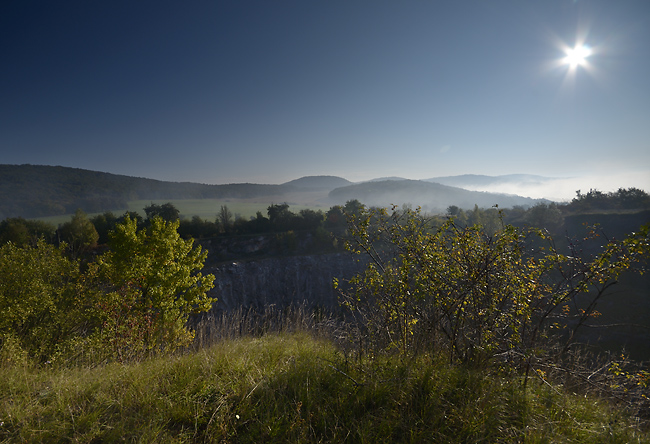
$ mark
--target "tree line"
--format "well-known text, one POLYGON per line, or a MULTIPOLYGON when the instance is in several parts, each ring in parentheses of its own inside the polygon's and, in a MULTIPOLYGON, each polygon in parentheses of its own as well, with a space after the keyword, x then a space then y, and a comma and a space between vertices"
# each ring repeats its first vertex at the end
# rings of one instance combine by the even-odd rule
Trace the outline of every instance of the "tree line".
MULTIPOLYGON (((21 217, 7 218, 0 222, 0 245, 10 241, 18 245, 33 243, 40 237, 53 244, 66 242, 70 250, 83 252, 108 242, 110 231, 127 216, 136 221, 139 227, 147 226, 148 221, 157 215, 167 222, 179 221, 179 234, 186 239, 192 238, 199 239, 220 236, 323 230, 332 235, 339 236, 347 230, 345 214, 356 214, 362 204, 354 198, 343 205, 332 206, 328 211, 304 209, 294 213, 287 203, 271 204, 264 215, 260 210, 255 216, 248 219, 236 217, 226 205, 222 205, 216 212, 215 218, 211 220, 199 217, 181 218, 179 210, 171 203, 159 205, 154 203, 144 208, 145 218, 136 212, 127 212, 120 216, 108 211, 89 218, 81 209, 73 215, 70 221, 57 227, 42 221, 25 219, 21 217)), ((449 217, 453 217, 458 225, 469 225, 480 224, 489 231, 495 231, 503 221, 516 226, 532 226, 557 231, 562 227, 565 217, 576 214, 613 211, 650 209, 650 194, 635 188, 621 189, 607 194, 593 189, 584 195, 579 189, 570 203, 541 203, 529 208, 518 206, 506 209, 475 207, 468 211, 453 205, 447 208, 446 214, 433 216, 441 224, 449 217)))

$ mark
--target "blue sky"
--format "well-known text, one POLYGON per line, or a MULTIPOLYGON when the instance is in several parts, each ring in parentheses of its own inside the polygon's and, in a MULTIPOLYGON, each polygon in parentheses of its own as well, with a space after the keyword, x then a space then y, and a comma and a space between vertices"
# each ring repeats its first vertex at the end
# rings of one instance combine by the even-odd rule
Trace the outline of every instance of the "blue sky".
POLYGON ((650 189, 650 2, 620 0, 365 1, 167 1, 57 2, 25 0, 1 3, 0 14, 0 163, 61 165, 164 180, 210 183, 280 183, 307 175, 337 175, 356 181, 391 175, 415 179, 462 174, 495 175, 521 173, 580 179, 567 185, 572 196, 577 186, 607 190, 632 186, 650 189), (592 52, 583 65, 574 67, 561 63, 565 48, 583 44, 592 52))

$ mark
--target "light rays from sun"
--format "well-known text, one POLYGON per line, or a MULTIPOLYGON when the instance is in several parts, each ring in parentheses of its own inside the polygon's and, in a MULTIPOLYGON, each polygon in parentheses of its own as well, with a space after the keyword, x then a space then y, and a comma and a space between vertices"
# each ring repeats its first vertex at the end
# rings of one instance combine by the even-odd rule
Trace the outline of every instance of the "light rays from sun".
POLYGON ((575 69, 579 66, 588 66, 588 62, 587 58, 592 55, 592 50, 588 46, 584 45, 579 45, 573 48, 568 48, 565 50, 566 56, 561 60, 566 64, 568 64, 571 69, 575 69))
POLYGON ((554 73, 562 77, 560 90, 566 93, 572 94, 578 86, 578 81, 586 74, 590 77, 592 81, 598 77, 598 73, 596 67, 600 50, 598 46, 593 46, 588 43, 588 31, 582 30, 576 37, 572 45, 561 39, 556 35, 553 35, 553 44, 557 51, 554 59, 548 60, 544 71, 548 74, 554 73))

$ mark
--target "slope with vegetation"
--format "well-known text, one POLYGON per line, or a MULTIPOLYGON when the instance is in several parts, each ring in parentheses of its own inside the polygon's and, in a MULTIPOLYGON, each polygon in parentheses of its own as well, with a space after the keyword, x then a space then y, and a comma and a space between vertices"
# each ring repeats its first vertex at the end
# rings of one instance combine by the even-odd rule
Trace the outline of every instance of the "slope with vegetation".
POLYGON ((128 364, 113 364, 92 368, 79 367, 64 369, 4 368, 0 376, 0 440, 4 442, 63 442, 224 443, 290 443, 435 442, 456 443, 479 442, 579 442, 648 443, 650 438, 631 417, 602 399, 569 393, 535 378, 525 391, 517 379, 483 369, 454 366, 428 356, 403 360, 384 356, 350 360, 330 343, 305 333, 286 333, 226 340, 196 352, 128 364))
MULTIPOLYGON (((11 442, 77 441, 204 442, 594 442, 650 442, 647 427, 650 374, 646 368, 617 355, 594 356, 578 341, 578 332, 596 316, 601 299, 623 273, 642 271, 650 250, 649 224, 622 238, 607 241, 591 255, 581 255, 579 244, 557 245, 544 230, 507 225, 508 214, 495 209, 465 211, 449 207, 449 216, 425 216, 417 210, 368 208, 356 200, 323 213, 292 213, 287 204, 270 205, 267 213, 237 226, 226 208, 222 208, 219 236, 243 236, 235 231, 249 225, 283 236, 311 220, 308 231, 331 233, 353 253, 370 257, 367 268, 350 281, 340 300, 349 311, 338 315, 280 307, 260 313, 237 311, 189 324, 189 314, 208 309, 213 302, 208 294, 214 277, 200 273, 207 255, 178 233, 182 226, 172 205, 149 205, 146 220, 125 216, 89 220, 79 211, 64 233, 77 243, 53 245, 38 237, 44 226, 14 219, 3 222, 24 242, 7 241, 0 249, 0 376, 0 440, 11 442), (94 246, 105 231, 109 233, 106 247, 94 246)), ((543 207, 512 211, 511 217, 529 223, 540 217, 559 224, 566 209, 543 207)))

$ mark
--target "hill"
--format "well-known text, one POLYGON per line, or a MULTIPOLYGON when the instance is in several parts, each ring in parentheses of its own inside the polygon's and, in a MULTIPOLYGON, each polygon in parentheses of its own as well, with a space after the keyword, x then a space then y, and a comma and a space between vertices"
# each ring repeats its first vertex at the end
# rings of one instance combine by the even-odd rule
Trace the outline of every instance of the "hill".
POLYGON ((436 183, 463 188, 472 189, 508 184, 534 184, 536 185, 545 183, 558 179, 541 176, 525 174, 515 174, 495 176, 467 174, 464 175, 448 176, 425 179, 422 181, 436 183))
POLYGON ((484 192, 470 191, 455 187, 430 182, 411 180, 387 180, 375 182, 368 182, 335 189, 330 192, 330 199, 334 201, 344 201, 356 199, 369 206, 384 206, 408 204, 421 207, 427 212, 443 212, 450 206, 454 205, 464 209, 470 209, 477 205, 482 208, 487 208, 496 205, 505 208, 516 206, 532 206, 545 200, 534 199, 511 195, 484 192))
POLYGON ((229 198, 241 199, 269 195, 280 195, 294 190, 294 187, 286 185, 270 185, 243 183, 239 184, 211 185, 183 182, 169 182, 59 166, 19 165, 0 165, 0 219, 19 216, 27 218, 59 215, 72 213, 79 208, 87 212, 101 212, 126 208, 126 203, 133 200, 229 198))
POLYGON ((281 184, 284 186, 289 186, 298 188, 307 191, 327 190, 328 191, 341 187, 347 186, 353 183, 341 177, 333 176, 306 176, 281 184))
POLYGON ((472 191, 431 181, 472 184, 509 180, 514 181, 546 179, 538 176, 516 175, 491 177, 467 175, 418 181, 395 178, 385 178, 357 184, 336 176, 306 176, 278 185, 244 183, 213 185, 185 182, 171 182, 58 166, 20 165, 0 165, 0 220, 10 217, 19 217, 31 218, 71 214, 79 208, 88 213, 122 210, 127 207, 127 202, 143 200, 231 199, 236 200, 280 202, 285 201, 294 203, 303 201, 316 202, 320 205, 342 204, 355 198, 368 205, 384 206, 409 204, 422 206, 428 212, 442 212, 452 205, 467 209, 473 208, 475 204, 481 207, 490 207, 496 204, 505 208, 517 205, 534 206, 539 200, 504 194, 472 191))
POLYGON ((361 183, 372 182, 392 181, 398 181, 409 180, 403 177, 393 176, 389 176, 387 177, 381 177, 361 182, 361 183))

